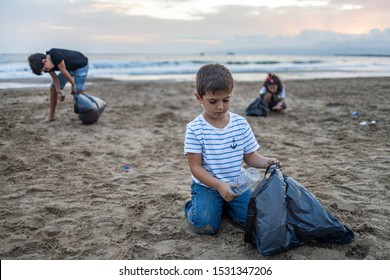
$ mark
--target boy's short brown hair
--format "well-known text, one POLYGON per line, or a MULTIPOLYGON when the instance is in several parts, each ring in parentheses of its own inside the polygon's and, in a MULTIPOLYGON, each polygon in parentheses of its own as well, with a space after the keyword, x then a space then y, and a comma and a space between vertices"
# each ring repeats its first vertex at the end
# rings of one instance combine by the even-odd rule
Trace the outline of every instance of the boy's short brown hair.
POLYGON ((30 67, 34 74, 38 75, 42 75, 42 70, 44 66, 43 62, 42 62, 45 58, 46 60, 46 55, 41 53, 37 53, 30 55, 28 58, 28 60, 30 67))
POLYGON ((197 93, 202 97, 207 93, 205 92, 210 92, 214 93, 221 90, 232 91, 234 86, 234 81, 231 73, 224 65, 218 64, 208 64, 201 67, 198 71, 196 77, 196 85, 197 93))

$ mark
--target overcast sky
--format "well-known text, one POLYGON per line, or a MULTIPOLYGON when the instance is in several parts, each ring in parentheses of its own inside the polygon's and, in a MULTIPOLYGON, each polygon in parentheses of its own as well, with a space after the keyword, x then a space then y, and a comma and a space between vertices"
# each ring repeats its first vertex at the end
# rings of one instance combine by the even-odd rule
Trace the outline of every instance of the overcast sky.
POLYGON ((137 53, 158 52, 191 53, 208 52, 330 54, 339 53, 390 54, 390 0, 384 0, 259 0, 124 0, 0 0, 0 53, 17 52, 27 53, 36 52, 43 52, 53 47, 75 49, 88 53, 137 53))

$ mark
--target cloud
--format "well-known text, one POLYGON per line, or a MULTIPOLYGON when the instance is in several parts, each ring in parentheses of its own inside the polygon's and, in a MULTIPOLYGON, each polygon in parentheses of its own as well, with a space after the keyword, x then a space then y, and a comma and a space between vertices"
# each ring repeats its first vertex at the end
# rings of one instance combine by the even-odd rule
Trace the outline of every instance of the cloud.
POLYGON ((345 34, 333 32, 314 30, 305 30, 296 36, 237 36, 227 39, 223 44, 230 46, 224 50, 232 50, 248 52, 256 52, 272 54, 362 54, 390 54, 388 47, 390 44, 390 29, 381 30, 375 29, 365 34, 345 34))
POLYGON ((74 30, 75 28, 71 26, 57 25, 51 22, 44 22, 40 23, 41 28, 47 29, 58 30, 74 30))
POLYGON ((313 0, 309 1, 295 0, 291 1, 281 0, 268 1, 248 0, 152 0, 148 1, 102 0, 77 0, 69 1, 40 0, 36 1, 14 0, 0 2, 0 35, 8 40, 0 40, 0 52, 25 52, 35 48, 46 49, 53 46, 80 49, 87 52, 177 52, 234 51, 261 51, 268 52, 274 50, 297 52, 312 52, 346 50, 351 46, 358 52, 359 45, 374 52, 376 47, 380 52, 384 50, 384 44, 389 44, 386 38, 390 25, 388 19, 390 3, 386 0, 313 0), (371 30, 379 30, 376 38, 371 30))
POLYGON ((131 16, 142 16, 159 19, 176 20, 201 20, 206 16, 210 14, 218 14, 220 10, 226 7, 269 8, 273 9, 283 7, 318 7, 325 6, 330 0, 276 0, 270 1, 244 0, 239 1, 233 0, 188 0, 184 1, 172 0, 167 0, 163 1, 159 0, 137 1, 115 0, 93 0, 90 4, 89 12, 112 11, 131 16))
POLYGON ((152 39, 147 37, 141 36, 133 36, 119 35, 101 34, 99 35, 92 35, 91 39, 98 42, 107 42, 111 44, 114 43, 124 43, 129 44, 127 43, 145 44, 149 44, 154 42, 155 40, 152 39))
POLYGON ((175 39, 171 40, 174 42, 181 43, 195 44, 212 45, 219 45, 223 43, 223 41, 222 40, 214 39, 206 39, 188 38, 181 38, 183 39, 177 38, 179 39, 175 39))

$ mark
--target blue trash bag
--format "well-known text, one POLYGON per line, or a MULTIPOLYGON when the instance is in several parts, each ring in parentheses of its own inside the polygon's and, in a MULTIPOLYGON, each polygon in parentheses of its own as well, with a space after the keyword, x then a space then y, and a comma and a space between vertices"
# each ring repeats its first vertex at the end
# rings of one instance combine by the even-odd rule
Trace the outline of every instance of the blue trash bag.
POLYGON ((79 115, 79 117, 83 124, 91 124, 97 122, 99 118, 103 112, 106 106, 106 102, 99 98, 95 96, 88 94, 74 94, 74 112, 79 115))
POLYGON ((265 257, 273 255, 304 244, 310 241, 338 244, 344 244, 354 241, 354 232, 343 224, 325 209, 313 194, 291 177, 282 174, 277 165, 273 165, 267 168, 264 178, 258 186, 253 192, 248 206, 247 219, 245 227, 245 234, 244 238, 245 242, 253 244, 257 247, 259 253, 265 257))
POLYGON ((248 116, 256 116, 267 117, 269 112, 268 106, 265 104, 262 97, 258 97, 252 101, 245 110, 245 114, 248 116))

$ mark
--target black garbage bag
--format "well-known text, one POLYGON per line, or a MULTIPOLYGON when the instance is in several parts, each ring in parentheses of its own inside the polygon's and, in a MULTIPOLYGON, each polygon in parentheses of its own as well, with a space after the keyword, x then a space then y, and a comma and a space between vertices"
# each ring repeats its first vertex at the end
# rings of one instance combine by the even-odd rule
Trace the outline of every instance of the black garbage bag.
POLYGON ((245 114, 248 116, 261 116, 265 117, 268 116, 269 110, 269 109, 262 99, 262 97, 258 97, 252 101, 245 110, 245 114))
POLYGON ((99 98, 95 96, 88 94, 74 94, 74 112, 79 115, 79 117, 83 124, 91 124, 97 122, 99 118, 103 112, 106 106, 106 102, 99 98))
POLYGON ((310 241, 314 241, 337 244, 345 244, 354 240, 354 234, 355 233, 328 212, 323 207, 313 194, 291 177, 282 174, 277 165, 272 165, 266 170, 264 178, 259 185, 254 191, 249 202, 248 209, 244 240, 248 243, 254 244, 257 248, 260 254, 266 257, 304 244, 310 241))

